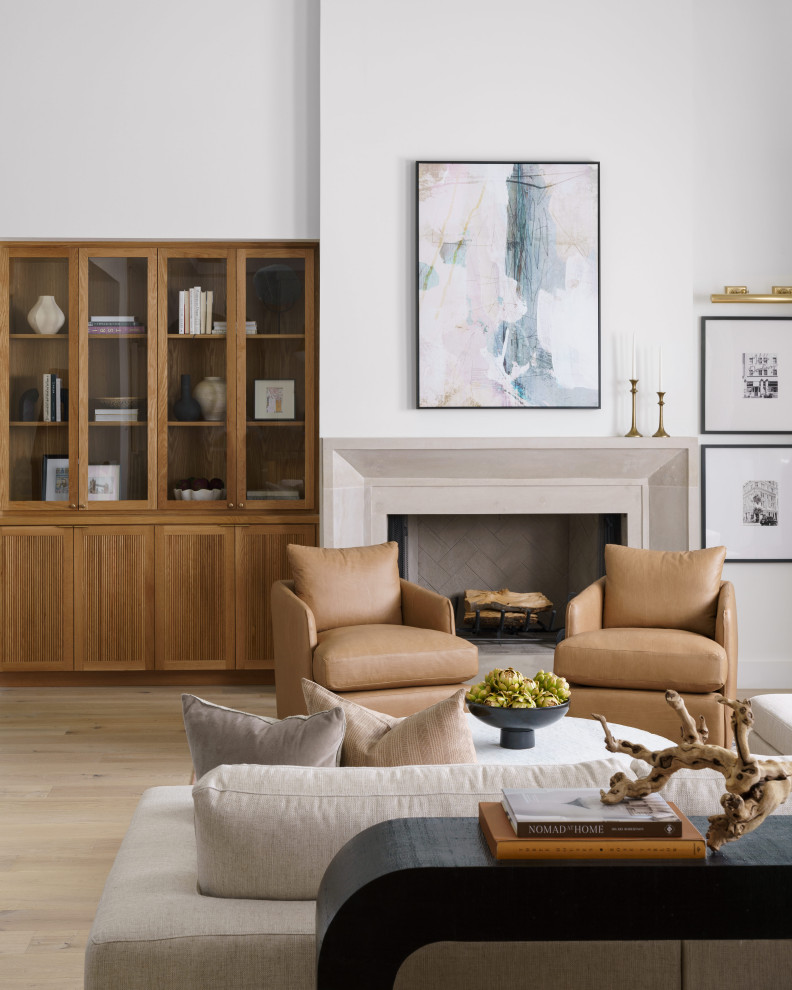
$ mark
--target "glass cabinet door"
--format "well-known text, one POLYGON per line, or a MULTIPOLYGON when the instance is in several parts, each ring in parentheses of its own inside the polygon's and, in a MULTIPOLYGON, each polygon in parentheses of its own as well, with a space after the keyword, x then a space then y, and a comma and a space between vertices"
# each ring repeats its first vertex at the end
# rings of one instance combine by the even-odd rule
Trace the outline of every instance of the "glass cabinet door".
POLYGON ((155 505, 156 394, 156 252, 144 249, 123 249, 117 252, 80 250, 81 325, 80 350, 80 508, 101 510, 147 508, 155 505))
POLYGON ((0 371, 2 386, 0 431, 9 438, 2 473, 2 505, 27 508, 76 509, 78 491, 75 467, 77 460, 77 431, 73 427, 77 410, 76 373, 72 390, 72 370, 77 364, 77 286, 75 249, 12 248, 2 252, 2 299, 0 303, 0 371))
POLYGON ((313 251, 301 247, 238 252, 238 288, 240 384, 237 417, 245 430, 240 439, 238 495, 243 507, 254 510, 275 507, 286 509, 313 507, 314 421, 314 282, 313 251))
POLYGON ((161 424, 159 462, 159 508, 209 510, 235 507, 234 450, 228 439, 233 433, 235 386, 235 365, 233 331, 235 323, 235 300, 233 295, 234 255, 225 250, 203 254, 169 249, 160 251, 159 321, 160 325, 159 371, 165 386, 160 395, 159 411, 161 424))

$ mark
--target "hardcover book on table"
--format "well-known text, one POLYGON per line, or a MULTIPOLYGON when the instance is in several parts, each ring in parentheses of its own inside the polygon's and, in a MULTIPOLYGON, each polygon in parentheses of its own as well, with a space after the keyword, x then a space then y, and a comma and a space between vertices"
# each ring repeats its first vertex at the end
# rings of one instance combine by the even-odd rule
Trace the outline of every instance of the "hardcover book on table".
POLYGON ((644 837, 622 838, 589 837, 573 838, 521 838, 516 835, 500 802, 481 802, 479 806, 479 820, 482 831, 492 855, 498 860, 547 859, 706 859, 706 841, 699 831, 675 806, 671 805, 681 824, 681 835, 677 837, 644 837))
POLYGON ((517 836, 522 838, 645 837, 679 837, 682 832, 682 821, 664 798, 654 792, 643 798, 629 799, 617 804, 607 805, 602 802, 600 790, 596 788, 524 789, 507 788, 502 790, 504 808, 517 836))

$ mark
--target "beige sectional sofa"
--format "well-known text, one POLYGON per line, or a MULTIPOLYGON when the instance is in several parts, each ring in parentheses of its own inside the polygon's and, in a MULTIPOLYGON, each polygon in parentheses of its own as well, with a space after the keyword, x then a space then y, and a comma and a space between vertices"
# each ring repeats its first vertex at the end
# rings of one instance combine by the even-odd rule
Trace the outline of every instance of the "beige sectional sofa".
MULTIPOLYGON (((350 837, 381 820, 412 816, 475 816, 480 800, 498 800, 503 786, 605 786, 613 772, 625 769, 624 757, 571 765, 546 767, 465 765, 380 768, 362 767, 317 768, 248 766, 217 767, 193 787, 155 787, 144 793, 107 881, 86 950, 85 990, 311 990, 314 986, 315 899, 323 872, 333 856, 350 837)), ((791 943, 698 943, 652 939, 644 943, 524 943, 499 946, 441 942, 418 951, 403 964, 395 985, 400 990, 447 987, 456 990, 491 987, 495 966, 499 983, 556 990, 584 987, 588 990, 659 990, 725 988, 737 962, 749 973, 753 990, 777 985, 779 971, 788 969, 791 943)), ((722 788, 717 774, 687 772, 670 783, 667 796, 691 815, 716 813, 722 788)), ((639 904, 641 892, 624 892, 630 903, 639 904)))

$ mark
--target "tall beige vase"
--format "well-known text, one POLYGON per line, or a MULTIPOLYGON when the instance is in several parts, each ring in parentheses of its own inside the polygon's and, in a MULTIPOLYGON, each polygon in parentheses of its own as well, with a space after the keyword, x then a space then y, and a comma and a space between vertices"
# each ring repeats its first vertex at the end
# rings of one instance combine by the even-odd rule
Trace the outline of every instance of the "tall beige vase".
POLYGON ((58 333, 65 321, 65 315, 56 302, 53 295, 43 295, 38 297, 37 301, 30 310, 27 317, 29 325, 36 333, 44 335, 53 335, 58 333))
POLYGON ((205 420, 212 421, 219 421, 225 419, 227 400, 227 392, 226 381, 219 377, 207 377, 198 383, 193 391, 193 398, 198 402, 205 420))

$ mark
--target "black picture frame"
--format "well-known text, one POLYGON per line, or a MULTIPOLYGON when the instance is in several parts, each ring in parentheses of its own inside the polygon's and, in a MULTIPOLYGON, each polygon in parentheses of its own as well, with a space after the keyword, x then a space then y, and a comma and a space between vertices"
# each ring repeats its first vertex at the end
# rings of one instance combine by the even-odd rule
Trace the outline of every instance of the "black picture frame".
POLYGON ((776 316, 702 316, 700 338, 701 365, 700 376, 700 425, 702 434, 745 435, 779 435, 792 434, 792 317, 776 316), (779 374, 786 367, 790 385, 784 386, 779 374), (754 375, 753 356, 764 360, 754 375))
POLYGON ((792 445, 778 444, 708 444, 701 447, 701 543, 703 548, 722 545, 727 546, 727 563, 792 563, 792 445), (746 518, 749 509, 754 518, 746 518))
MULTIPOLYGON (((601 409, 601 325, 600 162, 580 161, 416 161, 415 186, 416 233, 415 294, 416 347, 415 408, 601 409), (510 298, 506 304, 490 285, 488 297, 497 298, 502 321, 492 306, 482 304, 468 313, 469 340, 457 333, 456 307, 464 306, 465 292, 459 288, 457 299, 426 299, 434 277, 449 285, 463 265, 458 254, 466 244, 464 218, 476 211, 455 204, 463 212, 454 221, 435 225, 426 201, 431 192, 432 169, 467 169, 474 181, 485 185, 484 170, 498 170, 494 182, 498 189, 489 206, 507 224, 514 225, 519 236, 497 239, 498 284, 510 298), (574 251, 581 277, 560 281, 562 242, 552 238, 553 217, 549 214, 530 223, 520 208, 549 210, 549 188, 556 188, 570 211, 579 203, 581 239, 588 251, 574 251), (526 275, 530 232, 542 226, 542 250, 553 252, 546 268, 537 276, 526 275), (552 318, 544 314, 545 336, 541 333, 538 298, 544 288, 543 305, 552 309, 552 318), (448 262, 443 270, 424 260, 428 242, 430 252, 448 262), (576 309, 575 319, 565 319, 564 306, 578 305, 584 299, 584 307, 576 309), (439 312, 449 327, 434 325, 439 312), (442 233, 451 238, 448 243, 434 243, 442 233), (473 318, 486 312, 489 325, 473 318), (447 349, 460 346, 460 355, 447 349), (523 261, 513 260, 518 252, 523 261)), ((496 276, 473 274, 462 276, 484 287, 496 276)), ((475 246, 494 243, 471 232, 469 242, 475 246)), ((456 182, 463 187, 467 173, 456 182)))

